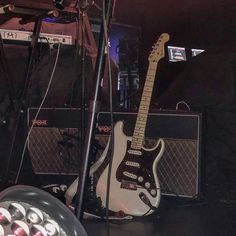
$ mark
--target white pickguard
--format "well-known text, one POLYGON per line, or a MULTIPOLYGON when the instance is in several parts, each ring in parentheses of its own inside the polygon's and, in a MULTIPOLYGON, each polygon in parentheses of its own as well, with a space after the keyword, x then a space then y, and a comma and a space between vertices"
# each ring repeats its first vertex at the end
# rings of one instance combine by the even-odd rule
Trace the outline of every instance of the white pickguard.
MULTIPOLYGON (((130 215, 139 216, 152 213, 154 211, 149 209, 151 208, 142 202, 139 196, 139 193, 142 192, 148 197, 153 207, 158 207, 160 200, 160 188, 159 183, 156 172, 156 168, 157 164, 161 157, 164 151, 164 141, 161 139, 159 139, 156 146, 152 149, 148 149, 142 148, 148 151, 151 151, 155 149, 161 144, 161 148, 153 164, 152 169, 154 176, 156 187, 157 193, 156 197, 153 198, 146 189, 143 188, 135 190, 124 189, 120 187, 121 183, 116 179, 116 173, 117 169, 126 153, 127 147, 127 141, 133 138, 126 136, 123 132, 123 122, 120 121, 115 124, 114 135, 115 136, 114 143, 114 155, 113 159, 111 176, 110 191, 110 196, 109 203, 110 201, 109 209, 115 212, 122 211, 126 214, 130 215)), ((97 196, 101 198, 104 208, 106 204, 106 194, 107 184, 108 166, 99 178, 96 188, 96 192, 97 196)))

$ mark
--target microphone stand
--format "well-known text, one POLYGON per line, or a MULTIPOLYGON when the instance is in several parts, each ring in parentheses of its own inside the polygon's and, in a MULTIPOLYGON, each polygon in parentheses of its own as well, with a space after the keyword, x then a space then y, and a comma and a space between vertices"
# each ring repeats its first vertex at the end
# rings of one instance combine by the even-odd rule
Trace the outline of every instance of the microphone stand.
MULTIPOLYGON (((78 6, 79 4, 78 13, 78 17, 81 14, 80 21, 81 19, 81 26, 80 24, 81 30, 81 48, 79 49, 80 53, 80 60, 81 66, 80 64, 81 74, 80 76, 81 80, 81 91, 80 89, 81 94, 80 99, 81 97, 81 109, 80 118, 81 122, 80 127, 80 154, 84 153, 83 152, 84 146, 85 124, 85 111, 86 107, 85 102, 86 104, 85 91, 85 83, 86 85, 85 78, 85 58, 86 54, 85 41, 85 34, 84 19, 84 15, 88 7, 87 1, 86 0, 84 4, 83 1, 78 0, 78 6)), ((80 40, 79 37, 77 38, 78 42, 80 40)))
POLYGON ((14 127, 13 136, 11 142, 11 146, 9 156, 7 162, 4 176, 3 181, 3 185, 7 186, 9 174, 13 157, 13 153, 15 148, 17 135, 20 124, 24 116, 25 111, 26 107, 26 102, 27 94, 30 83, 30 79, 33 67, 33 64, 36 56, 37 50, 37 45, 41 28, 42 22, 42 17, 41 19, 40 17, 36 19, 33 32, 32 37, 29 60, 27 68, 26 75, 24 81, 24 88, 20 96, 18 107, 18 113, 16 119, 16 121, 14 127))
MULTIPOLYGON (((104 29, 103 25, 104 23, 102 20, 102 25, 100 34, 98 51, 96 63, 94 79, 96 82, 92 100, 91 100, 89 108, 88 121, 86 132, 85 141, 86 147, 83 151, 83 156, 82 161, 81 170, 79 174, 79 179, 75 205, 75 213, 78 220, 82 222, 83 218, 83 207, 84 193, 89 174, 89 163, 91 152, 92 141, 94 137, 94 132, 97 119, 98 107, 98 96, 102 78, 104 72, 106 55, 105 50, 106 45, 105 40, 104 29)), ((103 0, 103 4, 105 4, 106 14, 106 20, 109 24, 110 21, 113 0, 103 0)))
MULTIPOLYGON (((13 128, 13 133, 9 154, 3 179, 3 185, 6 186, 8 185, 9 176, 12 162, 14 156, 14 152, 17 144, 17 136, 20 131, 19 132, 21 122, 24 122, 26 110, 27 108, 28 91, 30 86, 31 80, 31 76, 33 72, 33 69, 35 61, 37 54, 37 47, 41 29, 42 24, 42 20, 46 17, 53 17, 58 16, 58 12, 56 11, 51 11, 44 14, 29 18, 34 20, 35 22, 32 37, 29 54, 29 60, 28 62, 24 80, 23 82, 24 86, 18 98, 15 98, 16 100, 13 108, 14 112, 17 112, 16 120, 15 120, 13 128)), ((25 132, 24 134, 23 133, 24 137, 26 136, 25 132)), ((18 182, 18 179, 16 179, 16 182, 18 182)))

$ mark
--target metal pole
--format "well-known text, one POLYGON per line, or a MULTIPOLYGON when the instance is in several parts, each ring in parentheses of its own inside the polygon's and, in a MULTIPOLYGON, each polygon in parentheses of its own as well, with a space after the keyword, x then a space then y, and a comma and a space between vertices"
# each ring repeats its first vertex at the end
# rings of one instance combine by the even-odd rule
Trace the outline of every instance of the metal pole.
MULTIPOLYGON (((82 222, 83 218, 83 206, 84 194, 86 183, 88 179, 89 171, 89 164, 91 151, 92 141, 94 137, 94 133, 96 122, 97 115, 98 111, 98 96, 101 83, 101 80, 103 76, 105 64, 106 55, 105 54, 105 36, 103 31, 103 27, 102 25, 100 35, 98 52, 95 70, 95 74, 94 79, 96 83, 94 91, 93 98, 90 103, 89 110, 89 114, 87 127, 86 131, 85 142, 86 147, 83 153, 83 161, 79 177, 77 196, 75 209, 75 213, 78 219, 82 222)), ((106 4, 106 14, 107 22, 110 22, 112 6, 112 0, 103 0, 103 4, 106 4)))

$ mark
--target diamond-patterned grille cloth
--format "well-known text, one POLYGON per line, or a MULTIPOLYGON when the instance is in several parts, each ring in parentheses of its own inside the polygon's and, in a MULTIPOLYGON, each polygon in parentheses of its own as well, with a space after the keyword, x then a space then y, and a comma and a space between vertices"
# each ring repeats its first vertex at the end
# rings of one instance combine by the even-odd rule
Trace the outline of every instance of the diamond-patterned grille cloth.
MULTIPOLYGON (((75 128, 60 129, 56 128, 41 128, 34 127, 29 139, 28 146, 31 157, 32 163, 35 173, 48 174, 78 174, 80 163, 78 142, 76 139, 78 130, 75 128)), ((198 174, 199 168, 199 145, 198 140, 182 139, 164 139, 165 143, 165 150, 163 155, 158 164, 157 173, 160 183, 162 194, 190 197, 196 197, 198 193, 199 178, 198 174)), ((108 139, 108 135, 97 135, 96 138, 103 149, 105 148, 108 139)), ((146 139, 145 146, 150 147, 155 146, 156 140, 152 139, 146 139)), ((102 148, 98 152, 98 157, 102 152, 102 148)))

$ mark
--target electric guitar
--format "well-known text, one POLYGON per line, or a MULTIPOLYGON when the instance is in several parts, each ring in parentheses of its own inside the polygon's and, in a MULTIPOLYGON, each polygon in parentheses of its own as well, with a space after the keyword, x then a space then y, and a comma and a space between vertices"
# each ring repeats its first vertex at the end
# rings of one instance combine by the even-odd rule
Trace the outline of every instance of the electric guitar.
MULTIPOLYGON (((151 214, 158 206, 160 201, 160 187, 156 171, 156 167, 164 151, 164 141, 160 138, 154 148, 148 149, 143 146, 145 131, 152 93, 158 62, 164 57, 164 45, 169 39, 169 34, 163 33, 153 47, 153 49, 149 57, 149 65, 145 83, 135 126, 134 132, 132 137, 126 136, 123 132, 123 122, 121 121, 117 122, 114 128, 114 154, 112 163, 109 206, 109 210, 116 212, 121 211, 128 215, 139 216, 151 214)), ((105 208, 106 202, 106 194, 108 170, 108 165, 102 173, 98 180, 96 188, 96 196, 101 199, 102 204, 105 208)), ((101 156, 91 167, 89 175, 93 175, 99 168, 107 157, 110 143, 110 138, 108 143, 101 156)), ((66 192, 65 196, 67 205, 70 205, 76 192, 79 179, 77 178, 71 185, 66 192)))
MULTIPOLYGON (((169 39, 169 34, 163 33, 153 47, 153 49, 149 57, 149 65, 145 83, 134 130, 132 137, 126 136, 123 132, 123 122, 121 121, 117 122, 114 128, 114 152, 112 164, 111 175, 110 189, 109 210, 116 212, 121 211, 128 215, 139 216, 150 214, 159 206, 161 192, 156 171, 156 167, 158 162, 162 156, 164 151, 164 141, 160 138, 154 148, 148 149, 143 146, 144 136, 153 88, 157 67, 159 60, 164 57, 164 45, 169 39)), ((106 204, 107 175, 108 177, 108 166, 107 166, 98 180, 96 187, 96 196, 101 199, 104 208, 106 204)))

